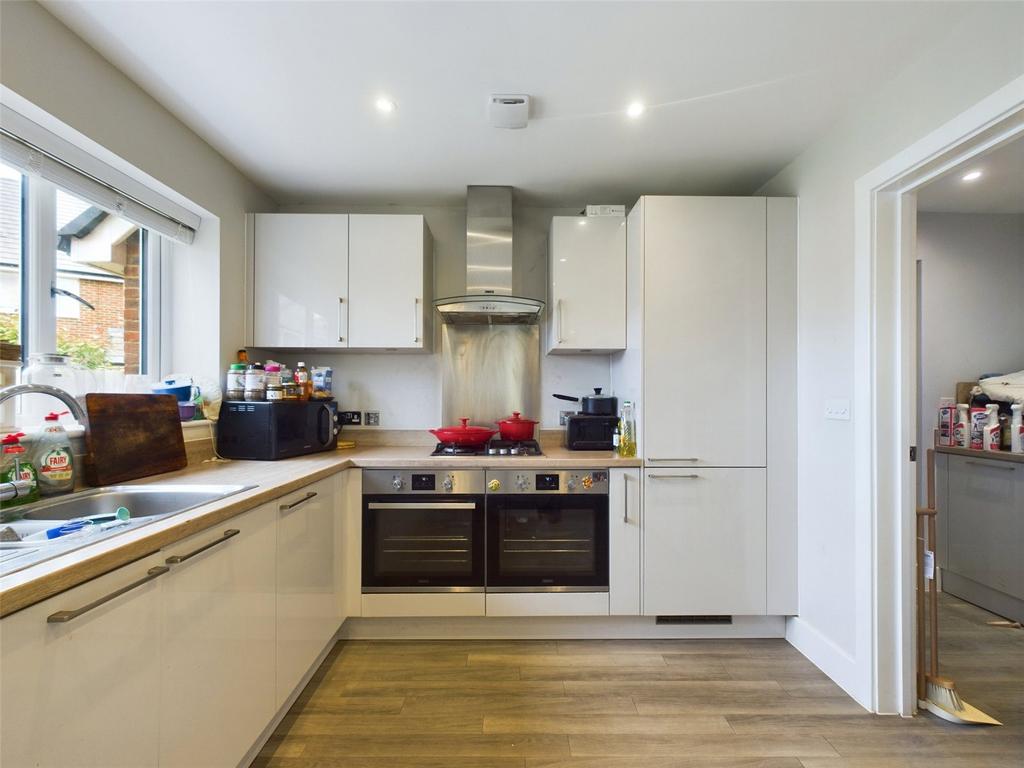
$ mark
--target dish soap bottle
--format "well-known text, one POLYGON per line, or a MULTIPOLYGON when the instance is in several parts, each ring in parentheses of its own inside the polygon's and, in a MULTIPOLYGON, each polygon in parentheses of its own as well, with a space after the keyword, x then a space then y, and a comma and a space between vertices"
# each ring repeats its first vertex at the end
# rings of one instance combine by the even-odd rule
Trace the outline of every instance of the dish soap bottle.
POLYGON ((39 490, 41 495, 45 496, 74 491, 74 461, 70 440, 60 421, 60 416, 65 415, 66 411, 62 413, 51 412, 45 417, 44 424, 37 440, 37 445, 34 453, 34 465, 38 468, 39 490))
POLYGON ((636 457, 636 442, 634 411, 632 401, 624 401, 620 422, 619 455, 623 457, 636 457))
POLYGON ((1010 451, 1016 453, 1024 453, 1024 417, 1022 417, 1022 411, 1024 411, 1024 404, 1018 403, 1013 403, 1011 407, 1010 442, 1010 451))
POLYGON ((2 460, 0 460, 0 482, 9 483, 18 480, 30 482, 31 486, 29 492, 4 502, 5 506, 16 506, 33 502, 39 500, 39 490, 38 477, 35 469, 26 455, 26 448, 20 444, 20 438, 25 437, 24 433, 7 434, 2 440, 2 460))

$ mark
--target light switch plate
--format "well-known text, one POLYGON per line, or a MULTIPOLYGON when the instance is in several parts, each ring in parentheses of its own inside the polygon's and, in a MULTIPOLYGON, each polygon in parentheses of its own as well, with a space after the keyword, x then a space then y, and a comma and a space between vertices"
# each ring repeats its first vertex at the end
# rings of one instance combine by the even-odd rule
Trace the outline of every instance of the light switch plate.
POLYGON ((572 415, 575 415, 576 411, 568 410, 559 410, 559 422, 560 426, 565 426, 567 423, 567 418, 572 415))
POLYGON ((849 421, 851 418, 850 403, 848 399, 828 399, 825 405, 825 418, 829 420, 836 420, 849 421))
POLYGON ((365 426, 380 426, 380 413, 376 411, 366 411, 365 414, 365 426))

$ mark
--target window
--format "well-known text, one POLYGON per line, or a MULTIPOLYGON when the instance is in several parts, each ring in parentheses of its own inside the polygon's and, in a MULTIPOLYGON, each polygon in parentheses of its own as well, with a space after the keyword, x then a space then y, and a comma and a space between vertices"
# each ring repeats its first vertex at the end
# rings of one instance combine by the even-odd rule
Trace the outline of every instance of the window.
POLYGON ((40 177, 28 177, 7 165, 0 167, 0 339, 20 346, 23 362, 32 354, 59 352, 79 366, 125 374, 160 374, 146 363, 159 358, 147 347, 156 341, 143 333, 143 324, 159 311, 154 298, 160 293, 148 284, 159 271, 146 266, 158 259, 159 236, 40 177), (38 232, 34 242, 26 236, 38 232))

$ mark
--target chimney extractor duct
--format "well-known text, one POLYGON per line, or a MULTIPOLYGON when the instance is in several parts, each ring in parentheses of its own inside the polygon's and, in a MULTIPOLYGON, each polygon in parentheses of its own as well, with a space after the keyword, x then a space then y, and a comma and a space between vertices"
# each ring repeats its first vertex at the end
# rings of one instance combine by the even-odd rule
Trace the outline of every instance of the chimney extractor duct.
POLYGON ((544 307, 544 301, 512 295, 514 255, 512 209, 512 186, 468 186, 467 191, 467 224, 466 257, 467 262, 466 295, 436 300, 435 305, 446 324, 536 324, 544 307))

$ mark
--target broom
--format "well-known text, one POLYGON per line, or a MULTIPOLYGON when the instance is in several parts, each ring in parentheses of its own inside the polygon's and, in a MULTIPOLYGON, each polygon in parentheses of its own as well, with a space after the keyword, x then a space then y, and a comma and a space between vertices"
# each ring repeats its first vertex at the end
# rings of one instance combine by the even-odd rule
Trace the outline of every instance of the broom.
POLYGON ((1001 723, 963 700, 959 695, 952 679, 938 674, 938 632, 937 589, 934 579, 934 549, 936 538, 934 487, 934 450, 927 450, 928 507, 916 509, 918 572, 917 584, 918 596, 917 604, 918 628, 918 672, 917 681, 918 707, 954 723, 980 725, 1002 725, 1001 723), (930 640, 929 671, 925 674, 925 613, 924 596, 926 579, 931 582, 928 592, 928 620, 930 640), (926 555, 925 522, 927 522, 927 543, 931 548, 926 555))

